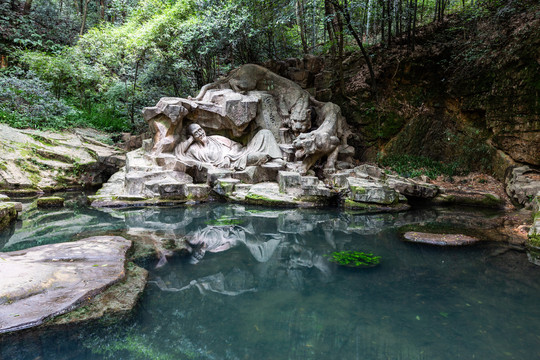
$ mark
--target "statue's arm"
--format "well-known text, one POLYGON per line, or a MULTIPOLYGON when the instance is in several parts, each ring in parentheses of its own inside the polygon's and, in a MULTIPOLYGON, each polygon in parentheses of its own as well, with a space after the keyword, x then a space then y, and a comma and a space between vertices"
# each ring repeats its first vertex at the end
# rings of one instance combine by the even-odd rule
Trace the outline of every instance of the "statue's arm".
POLYGON ((184 154, 186 153, 188 149, 194 141, 194 140, 193 136, 189 136, 189 138, 180 143, 178 146, 181 153, 184 154))

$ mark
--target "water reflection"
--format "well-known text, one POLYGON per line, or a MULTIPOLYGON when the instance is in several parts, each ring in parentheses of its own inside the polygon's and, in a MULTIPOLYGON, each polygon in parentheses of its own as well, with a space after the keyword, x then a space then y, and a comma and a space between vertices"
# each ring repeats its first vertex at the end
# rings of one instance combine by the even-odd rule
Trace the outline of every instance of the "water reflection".
POLYGON ((491 228, 498 215, 491 217, 474 211, 458 213, 443 209, 390 214, 365 215, 348 212, 300 209, 270 210, 240 205, 203 205, 195 207, 157 208, 100 211, 81 207, 69 215, 62 211, 28 213, 21 226, 5 238, 6 250, 54 240, 64 241, 114 230, 133 240, 159 244, 164 239, 178 240, 185 237, 193 249, 190 260, 170 257, 167 264, 150 272, 149 284, 133 320, 116 327, 82 327, 50 335, 23 335, 0 342, 0 358, 21 359, 47 358, 64 359, 365 359, 530 359, 540 357, 540 323, 530 320, 540 317, 536 299, 540 296, 539 269, 528 263, 525 254, 490 244, 464 248, 444 249, 400 242, 397 232, 398 227, 409 224, 443 224, 455 227, 491 228), (370 251, 383 257, 380 267, 358 271, 340 268, 326 260, 325 255, 340 250, 370 251))

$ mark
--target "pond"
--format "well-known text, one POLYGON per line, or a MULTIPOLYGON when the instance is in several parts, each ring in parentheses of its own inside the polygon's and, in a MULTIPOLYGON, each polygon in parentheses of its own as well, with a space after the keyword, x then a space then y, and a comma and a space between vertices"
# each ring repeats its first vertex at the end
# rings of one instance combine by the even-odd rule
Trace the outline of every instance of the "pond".
POLYGON ((22 223, 0 237, 0 251, 11 251, 47 243, 60 242, 109 233, 130 237, 143 235, 168 237, 183 236, 208 239, 208 252, 198 251, 190 258, 173 258, 157 269, 151 263, 149 282, 140 303, 129 320, 110 326, 80 326, 61 331, 31 332, 0 338, 0 359, 527 359, 540 358, 539 268, 529 263, 525 253, 494 242, 459 248, 441 248, 401 242, 399 227, 417 224, 437 224, 455 228, 464 225, 464 218, 480 227, 484 218, 501 215, 480 213, 474 210, 422 209, 402 213, 366 215, 330 210, 274 209, 218 204, 158 209, 102 210, 87 208, 81 198, 73 197, 62 210, 39 211, 28 205, 22 223), (325 255, 342 250, 371 252, 382 257, 380 266, 364 269, 344 268, 329 262, 325 255))

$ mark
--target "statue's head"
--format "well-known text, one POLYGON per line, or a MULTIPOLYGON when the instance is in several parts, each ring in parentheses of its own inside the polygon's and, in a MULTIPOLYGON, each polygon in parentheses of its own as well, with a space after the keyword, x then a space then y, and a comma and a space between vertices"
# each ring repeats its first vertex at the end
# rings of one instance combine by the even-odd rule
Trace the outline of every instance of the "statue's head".
POLYGON ((203 130, 201 126, 195 123, 191 123, 187 128, 187 132, 199 143, 204 144, 206 141, 206 134, 204 130, 203 130))
POLYGON ((312 126, 312 121, 316 118, 316 113, 314 108, 307 106, 306 101, 299 101, 291 110, 290 117, 288 121, 288 126, 296 137, 303 133, 307 132, 312 126))

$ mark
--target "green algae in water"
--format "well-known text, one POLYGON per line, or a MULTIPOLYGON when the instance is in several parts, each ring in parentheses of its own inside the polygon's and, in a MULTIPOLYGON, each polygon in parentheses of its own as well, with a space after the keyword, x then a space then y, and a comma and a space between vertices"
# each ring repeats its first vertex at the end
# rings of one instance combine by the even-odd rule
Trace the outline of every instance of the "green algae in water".
POLYGON ((377 266, 380 262, 381 256, 375 256, 375 254, 356 251, 342 251, 340 252, 334 252, 327 256, 329 261, 343 266, 359 268, 372 267, 377 266))

